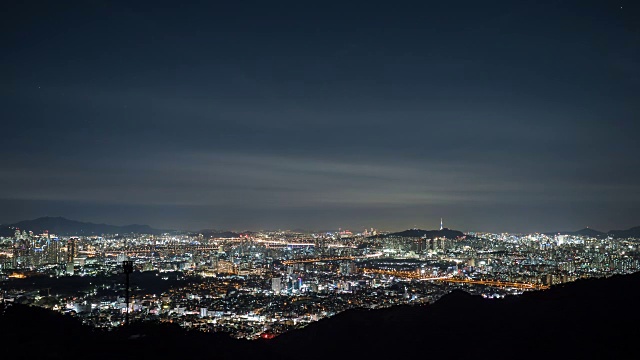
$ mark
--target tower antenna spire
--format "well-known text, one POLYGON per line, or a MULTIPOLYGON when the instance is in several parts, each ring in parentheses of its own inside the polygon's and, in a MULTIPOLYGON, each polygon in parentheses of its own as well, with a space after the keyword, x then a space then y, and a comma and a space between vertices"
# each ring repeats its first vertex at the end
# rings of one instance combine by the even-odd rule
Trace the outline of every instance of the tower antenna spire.
POLYGON ((443 220, 441 217, 440 230, 443 230, 443 220))

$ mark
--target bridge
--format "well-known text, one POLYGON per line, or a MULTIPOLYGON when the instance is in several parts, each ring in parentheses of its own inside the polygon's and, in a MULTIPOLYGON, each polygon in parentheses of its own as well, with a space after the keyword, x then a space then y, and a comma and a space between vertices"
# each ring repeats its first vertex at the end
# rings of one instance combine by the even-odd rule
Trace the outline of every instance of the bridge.
POLYGON ((356 257, 350 256, 340 256, 338 257, 330 257, 316 258, 298 259, 290 260, 286 260, 282 262, 285 265, 290 265, 304 263, 322 262, 327 261, 351 260, 356 260, 356 257))
POLYGON ((495 287, 512 288, 516 288, 526 290, 540 290, 547 289, 550 287, 539 284, 516 282, 509 282, 494 280, 463 279, 457 278, 453 278, 452 275, 433 277, 435 276, 426 276, 416 271, 408 271, 386 270, 364 268, 360 270, 364 273, 370 273, 387 275, 426 281, 437 281, 455 283, 461 283, 482 285, 495 287))

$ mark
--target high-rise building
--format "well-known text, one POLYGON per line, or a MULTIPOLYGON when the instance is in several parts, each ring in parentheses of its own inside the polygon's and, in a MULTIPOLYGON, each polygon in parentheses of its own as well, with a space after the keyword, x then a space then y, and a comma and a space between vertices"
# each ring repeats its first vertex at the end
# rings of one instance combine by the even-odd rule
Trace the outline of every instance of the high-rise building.
POLYGON ((208 309, 204 307, 202 308, 200 308, 200 317, 203 318, 208 316, 208 309))
POLYGON ((49 237, 47 241, 46 254, 46 262, 50 264, 57 264, 61 262, 61 241, 56 237, 52 237, 54 238, 49 237))
POLYGON ((77 238, 73 237, 70 237, 67 242, 66 265, 66 271, 68 275, 73 275, 74 273, 74 258, 76 257, 77 251, 77 238))
POLYGON ((33 265, 31 256, 33 252, 32 244, 32 240, 26 231, 16 230, 14 234, 13 251, 12 266, 14 269, 23 268, 27 268, 33 265))
POLYGON ((271 283, 272 291, 275 293, 280 293, 282 290, 282 278, 278 277, 275 277, 271 279, 271 283))
POLYGON ((353 262, 349 261, 344 261, 340 263, 339 270, 341 275, 350 275, 354 273, 356 269, 355 270, 355 265, 353 262))

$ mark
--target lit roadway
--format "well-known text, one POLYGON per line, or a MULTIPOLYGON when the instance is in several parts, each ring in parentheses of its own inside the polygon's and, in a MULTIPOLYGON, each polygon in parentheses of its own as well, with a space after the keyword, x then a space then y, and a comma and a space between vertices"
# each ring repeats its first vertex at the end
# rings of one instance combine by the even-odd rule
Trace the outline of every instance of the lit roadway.
POLYGON ((334 257, 314 258, 302 259, 290 260, 286 260, 282 262, 285 265, 290 265, 304 263, 309 263, 318 262, 329 261, 348 260, 352 260, 356 259, 356 257, 350 256, 342 256, 338 257, 334 257))
POLYGON ((282 262, 285 265, 290 265, 304 263, 322 262, 329 261, 350 260, 354 260, 363 258, 367 258, 378 257, 382 255, 382 253, 376 253, 360 256, 350 256, 328 257, 314 258, 300 259, 286 260, 282 262))
MULTIPOLYGON (((239 238, 214 238, 213 241, 218 242, 239 242, 243 243, 248 242, 252 242, 264 244, 266 246, 271 247, 275 246, 296 247, 314 247, 318 245, 313 242, 304 242, 286 241, 282 239, 267 239, 248 237, 241 237, 239 238)), ((356 248, 356 246, 352 245, 330 243, 325 245, 326 247, 335 248, 356 248)))
POLYGON ((474 284, 497 287, 504 287, 533 290, 537 290, 548 289, 548 286, 530 283, 508 282, 493 280, 482 280, 466 279, 454 278, 450 275, 438 277, 425 276, 415 271, 397 271, 391 270, 369 269, 365 268, 361 270, 365 273, 371 273, 389 275, 398 277, 429 281, 439 281, 455 283, 459 283, 474 284))

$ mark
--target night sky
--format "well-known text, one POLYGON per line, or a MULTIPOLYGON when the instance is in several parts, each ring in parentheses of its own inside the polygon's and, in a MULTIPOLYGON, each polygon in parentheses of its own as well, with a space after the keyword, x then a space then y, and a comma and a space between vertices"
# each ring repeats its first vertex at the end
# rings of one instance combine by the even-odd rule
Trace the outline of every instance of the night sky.
POLYGON ((447 227, 465 231, 519 232, 577 230, 588 226, 603 231, 640 226, 640 2, 611 0, 541 1, 252 1, 22 1, 3 1, 0 7, 0 120, 0 222, 7 223, 44 216, 62 216, 76 220, 122 225, 136 223, 158 228, 251 230, 266 229, 376 229, 438 228, 442 216, 447 227))

